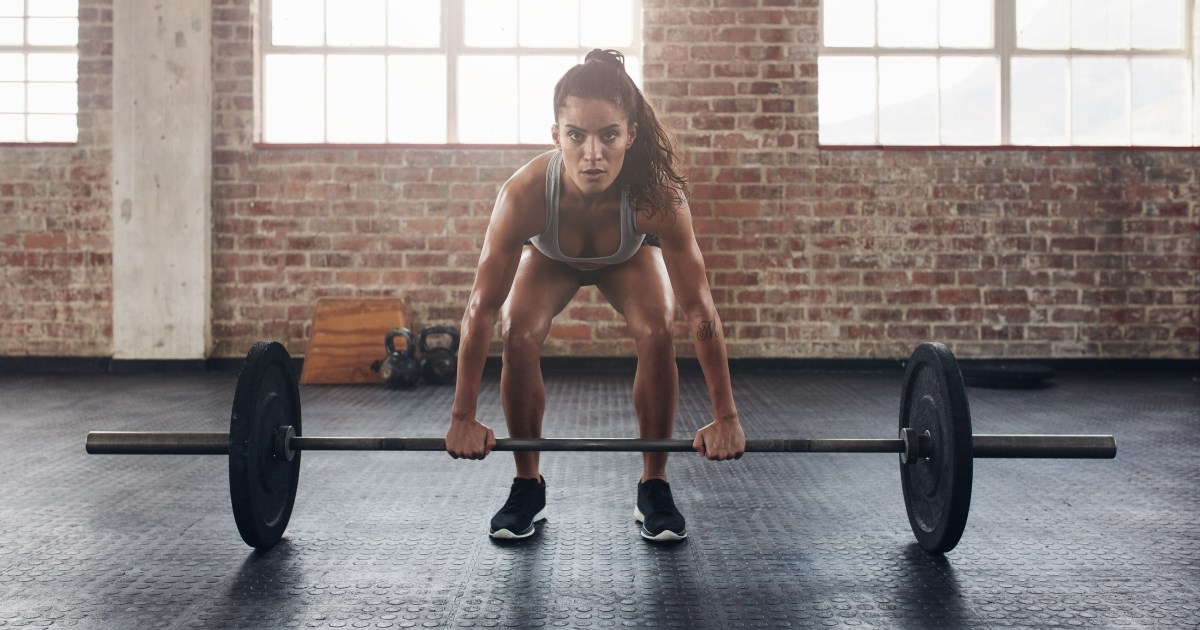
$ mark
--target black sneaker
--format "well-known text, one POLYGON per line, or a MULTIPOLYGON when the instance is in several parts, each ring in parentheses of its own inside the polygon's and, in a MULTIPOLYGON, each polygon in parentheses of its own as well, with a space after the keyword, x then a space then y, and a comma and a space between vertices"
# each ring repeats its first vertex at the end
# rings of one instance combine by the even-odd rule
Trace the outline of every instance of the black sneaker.
POLYGON ((544 478, 536 479, 514 478, 508 499, 503 507, 492 519, 490 525, 490 537, 497 539, 524 539, 535 533, 535 523, 545 519, 546 489, 544 478))
POLYGON ((652 479, 638 485, 638 496, 634 514, 638 522, 642 523, 641 535, 645 539, 658 542, 683 540, 687 536, 684 518, 674 505, 669 483, 660 479, 652 479))

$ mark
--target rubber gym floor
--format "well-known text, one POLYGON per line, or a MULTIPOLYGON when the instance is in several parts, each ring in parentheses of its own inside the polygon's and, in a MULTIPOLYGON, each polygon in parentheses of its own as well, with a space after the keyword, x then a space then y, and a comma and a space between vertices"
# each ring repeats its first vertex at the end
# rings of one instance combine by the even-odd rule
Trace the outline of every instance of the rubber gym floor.
MULTIPOLYGON (((1113 433, 1120 449, 1115 460, 976 460, 970 520, 958 548, 940 557, 917 548, 905 514, 895 454, 748 454, 738 462, 716 463, 674 454, 669 469, 677 502, 688 519, 689 538, 679 545, 657 546, 640 539, 632 513, 641 456, 627 453, 559 453, 542 455, 550 513, 536 537, 516 544, 497 544, 485 536, 488 518, 504 502, 512 472, 511 455, 499 452, 483 462, 456 461, 440 453, 305 453, 298 496, 285 540, 264 554, 243 545, 230 514, 226 458, 219 456, 105 456, 84 454, 87 430, 227 431, 236 373, 0 375, 0 627, 195 628, 556 628, 927 628, 1200 628, 1200 386, 1190 373, 1059 372, 1050 387, 1031 390, 969 388, 975 433, 1113 433)), ((748 437, 895 437, 902 373, 734 373, 735 395, 748 437)), ((447 386, 395 392, 372 386, 302 386, 305 435, 443 435, 452 392, 447 386)), ((628 372, 547 372, 546 437, 635 437, 628 372)), ((688 436, 708 420, 703 376, 684 371, 677 435, 688 436)), ((485 377, 480 416, 504 435, 495 375, 485 377)))

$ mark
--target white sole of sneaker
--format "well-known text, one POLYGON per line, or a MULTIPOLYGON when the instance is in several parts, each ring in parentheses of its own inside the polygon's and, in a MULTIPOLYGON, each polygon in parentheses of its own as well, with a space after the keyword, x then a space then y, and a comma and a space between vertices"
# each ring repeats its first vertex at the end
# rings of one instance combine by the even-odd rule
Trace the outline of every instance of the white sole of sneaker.
POLYGON ((528 538, 536 532, 536 523, 546 519, 546 509, 544 508, 535 515, 528 529, 519 533, 513 533, 506 529, 501 529, 489 534, 490 537, 496 539, 504 539, 508 540, 528 538))
POLYGON ((634 516, 638 523, 642 523, 641 535, 644 539, 657 542, 666 542, 684 540, 687 536, 686 531, 682 533, 677 533, 673 531, 665 529, 657 535, 652 535, 645 529, 644 524, 645 518, 643 513, 635 506, 634 516))

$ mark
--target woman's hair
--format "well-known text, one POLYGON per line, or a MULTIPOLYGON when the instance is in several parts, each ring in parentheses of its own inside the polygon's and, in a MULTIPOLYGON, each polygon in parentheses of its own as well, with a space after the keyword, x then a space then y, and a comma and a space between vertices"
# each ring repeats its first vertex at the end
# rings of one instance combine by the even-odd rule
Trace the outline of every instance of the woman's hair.
POLYGON ((628 188, 631 197, 638 208, 652 218, 669 211, 673 213, 687 191, 687 178, 677 170, 677 159, 673 147, 673 138, 658 120, 653 109, 625 71, 623 55, 618 51, 595 49, 586 55, 584 63, 575 66, 566 72, 556 85, 554 95, 554 108, 556 120, 568 97, 599 99, 614 103, 626 113, 629 123, 637 125, 637 137, 626 153, 626 163, 615 182, 628 188))

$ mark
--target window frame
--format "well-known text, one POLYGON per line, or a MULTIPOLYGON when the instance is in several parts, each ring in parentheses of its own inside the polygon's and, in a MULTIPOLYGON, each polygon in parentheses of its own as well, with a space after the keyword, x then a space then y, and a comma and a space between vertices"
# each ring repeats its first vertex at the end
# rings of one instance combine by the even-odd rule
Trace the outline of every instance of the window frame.
MULTIPOLYGON (((1026 150, 1049 149, 1152 149, 1192 151, 1200 148, 1200 60, 1196 56, 1198 35, 1196 0, 1184 0, 1184 42, 1182 50, 1157 50, 1141 49, 1107 50, 1068 48, 1051 50, 1019 48, 1017 44, 1016 0, 993 0, 993 44, 991 48, 897 48, 877 46, 863 47, 826 47, 825 42, 824 9, 826 2, 838 0, 821 0, 818 20, 819 36, 818 57, 873 57, 876 63, 875 144, 822 144, 819 139, 819 110, 818 115, 818 146, 827 149, 944 149, 948 150, 1009 148, 1026 150), (1190 66, 1191 126, 1190 143, 1181 145, 1150 145, 1131 143, 1127 145, 1052 144, 1013 144, 1011 132, 1012 96, 1011 65, 1015 57, 1048 57, 1072 59, 1078 57, 1110 58, 1163 57, 1184 58, 1190 66), (911 57, 941 58, 947 56, 996 58, 999 66, 999 143, 986 145, 928 144, 885 144, 880 142, 879 76, 878 63, 881 57, 911 57)), ((878 22, 876 17, 875 34, 878 42, 878 22)), ((820 79, 818 74, 818 93, 820 89, 820 79)))
MULTIPOLYGON (((73 147, 78 145, 80 132, 79 123, 79 93, 80 77, 77 69, 81 56, 78 37, 75 45, 30 45, 29 40, 30 3, 36 0, 24 0, 22 18, 23 24, 23 43, 19 45, 0 45, 0 54, 23 54, 25 66, 23 72, 24 98, 23 111, 19 113, 24 119, 23 141, 4 140, 0 142, 0 146, 11 147, 73 147), (41 114, 46 112, 29 112, 29 83, 41 83, 29 81, 29 54, 74 54, 76 59, 76 76, 74 82, 76 89, 75 111, 71 114, 75 119, 75 140, 29 140, 29 115, 34 114, 41 114)), ((75 17, 78 29, 79 15, 77 6, 75 17)))
MULTIPOLYGON (((458 139, 458 92, 457 59, 461 56, 566 56, 577 56, 581 59, 592 48, 576 47, 569 48, 521 46, 519 42, 511 47, 470 47, 465 44, 465 0, 441 0, 441 47, 359 46, 276 46, 272 44, 271 15, 273 0, 261 0, 256 23, 254 89, 254 143, 257 148, 377 148, 400 147, 435 148, 469 147, 476 148, 522 148, 544 146, 519 141, 508 143, 464 143, 458 139), (322 142, 318 143, 285 143, 264 141, 265 104, 263 75, 267 54, 322 54, 327 67, 329 55, 374 55, 387 57, 394 55, 446 55, 446 107, 447 137, 445 143, 420 143, 388 142, 386 116, 384 131, 385 141, 364 143, 322 142)), ((643 61, 643 0, 630 0, 631 37, 630 46, 612 48, 643 61)), ((384 88, 384 108, 386 113, 388 89, 384 88)), ((324 89, 327 111, 329 89, 324 89)), ((324 134, 328 139, 328 123, 326 119, 324 134)), ((549 133, 544 144, 550 145, 549 133)), ((385 0, 385 17, 388 4, 385 0)))

